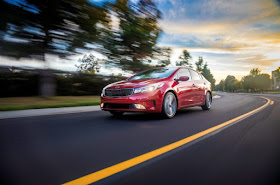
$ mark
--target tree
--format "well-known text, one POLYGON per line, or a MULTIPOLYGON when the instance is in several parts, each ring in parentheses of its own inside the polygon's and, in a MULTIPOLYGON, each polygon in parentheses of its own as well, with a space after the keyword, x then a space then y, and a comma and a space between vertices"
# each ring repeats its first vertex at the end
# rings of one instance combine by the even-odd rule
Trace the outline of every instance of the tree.
POLYGON ((211 84, 213 89, 215 86, 215 85, 216 79, 215 81, 214 77, 211 72, 209 68, 208 69, 208 65, 206 62, 203 67, 202 74, 211 84))
MULTIPOLYGON (((90 49, 89 43, 94 43, 99 41, 100 30, 98 24, 107 22, 106 11, 102 8, 88 3, 87 0, 72 1, 66 0, 20 0, 15 2, 11 1, 1 1, 0 8, 1 23, 0 30, 0 51, 1 55, 17 59, 26 58, 30 58, 39 60, 45 62, 46 53, 60 57, 66 58, 71 55, 79 53, 77 48, 86 49, 90 49)), ((46 96, 53 95, 53 91, 51 89, 52 85, 51 74, 47 71, 42 72, 41 89, 41 95, 46 96)))
POLYGON ((278 83, 280 80, 280 67, 279 67, 275 70, 275 74, 276 80, 278 83))
POLYGON ((215 80, 213 75, 208 67, 208 65, 206 61, 205 63, 202 56, 199 57, 197 62, 195 62, 196 67, 196 71, 200 72, 211 84, 213 89, 215 86, 215 84, 216 80, 215 80))
POLYGON ((85 54, 83 57, 78 60, 80 64, 75 66, 77 67, 79 72, 88 73, 94 74, 95 72, 99 72, 100 68, 99 64, 98 66, 100 60, 95 57, 92 54, 88 55, 85 54))
POLYGON ((198 60, 199 61, 195 62, 196 67, 196 71, 201 72, 203 71, 204 62, 202 56, 199 56, 198 60))
POLYGON ((183 50, 183 52, 181 56, 180 54, 179 61, 176 62, 176 66, 187 66, 192 68, 192 63, 191 65, 190 59, 192 58, 190 54, 187 50, 183 50))
POLYGON ((262 91, 270 88, 271 86, 271 82, 270 75, 262 73, 260 72, 262 71, 257 68, 255 68, 251 70, 249 75, 243 77, 242 80, 242 84, 243 88, 247 90, 247 91, 251 90, 256 91, 256 90, 260 90, 262 91))
POLYGON ((160 67, 164 67, 169 65, 170 63, 170 56, 172 51, 171 48, 165 47, 156 47, 153 54, 151 59, 149 60, 155 60, 157 61, 157 65, 155 66, 160 67))
POLYGON ((240 81, 236 80, 235 80, 233 84, 233 87, 234 91, 242 89, 242 83, 240 81))
POLYGON ((261 70, 257 68, 253 68, 250 72, 249 76, 250 75, 252 76, 255 77, 260 74, 261 70))
POLYGON ((248 76, 244 76, 241 81, 242 81, 242 85, 243 89, 247 90, 248 91, 253 90, 255 89, 254 82, 254 77, 250 75, 246 75, 248 76))
POLYGON ((225 80, 225 90, 228 91, 232 92, 236 90, 235 84, 237 80, 234 76, 230 75, 228 75, 225 80))
POLYGON ((118 24, 114 26, 112 20, 105 28, 102 37, 103 41, 101 51, 108 58, 107 65, 110 65, 120 67, 124 70, 127 71, 137 72, 150 67, 145 61, 150 58, 151 58, 156 48, 156 44, 159 34, 162 32, 158 25, 158 21, 161 17, 161 13, 156 6, 152 0, 140 0, 136 5, 134 2, 127 0, 117 0, 112 3, 108 3, 106 6, 109 12, 107 15, 109 18, 114 16, 114 22, 118 22, 118 24))
POLYGON ((256 87, 258 88, 256 89, 260 89, 263 93, 263 90, 266 90, 270 88, 271 86, 271 82, 270 75, 268 74, 260 74, 255 77, 257 82, 256 87))
POLYGON ((224 91, 224 90, 225 86, 224 88, 225 84, 225 81, 223 80, 221 80, 219 84, 215 86, 215 90, 218 91, 224 91))

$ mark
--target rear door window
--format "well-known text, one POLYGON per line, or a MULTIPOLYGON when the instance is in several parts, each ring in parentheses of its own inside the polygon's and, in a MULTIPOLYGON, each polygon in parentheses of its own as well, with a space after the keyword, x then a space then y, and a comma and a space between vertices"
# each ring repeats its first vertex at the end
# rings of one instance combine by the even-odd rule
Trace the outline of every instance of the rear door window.
POLYGON ((203 80, 205 80, 203 76, 204 75, 199 74, 200 78, 203 80))
POLYGON ((201 78, 198 73, 192 70, 190 70, 191 75, 193 80, 201 80, 201 78))

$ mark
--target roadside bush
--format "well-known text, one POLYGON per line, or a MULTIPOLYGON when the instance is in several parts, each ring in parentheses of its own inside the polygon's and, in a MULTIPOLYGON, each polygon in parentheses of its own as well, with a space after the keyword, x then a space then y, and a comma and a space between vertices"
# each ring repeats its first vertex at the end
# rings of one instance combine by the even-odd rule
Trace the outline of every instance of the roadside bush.
MULTIPOLYGON (((61 96, 71 96, 94 95, 100 95, 103 87, 111 83, 125 79, 125 77, 109 76, 105 76, 89 74, 80 73, 74 74, 63 74, 55 74, 54 77, 56 85, 56 95, 61 96)), ((0 97, 10 97, 33 96, 39 96, 39 74, 30 72, 20 71, 22 72, 0 71, 0 80, 1 86, 0 97)))
POLYGON ((39 91, 39 83, 38 78, 39 80, 39 75, 25 72, 11 73, 13 72, 1 72, 0 75, 0 85, 1 83, 0 97, 6 97, 25 96, 37 96, 39 91))

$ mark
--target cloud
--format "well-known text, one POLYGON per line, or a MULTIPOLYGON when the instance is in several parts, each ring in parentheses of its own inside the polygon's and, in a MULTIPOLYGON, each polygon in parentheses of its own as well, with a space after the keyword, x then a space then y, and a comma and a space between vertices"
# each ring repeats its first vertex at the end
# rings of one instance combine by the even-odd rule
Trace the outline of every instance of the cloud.
POLYGON ((173 3, 167 0, 161 0, 159 4, 162 8, 163 12, 167 12, 172 11, 172 14, 164 14, 164 18, 160 23, 164 31, 159 41, 160 45, 172 47, 174 51, 172 58, 173 64, 183 49, 188 49, 194 57, 203 56, 208 62, 211 69, 215 72, 214 76, 218 78, 225 78, 227 74, 235 74, 239 76, 246 74, 254 67, 258 67, 269 73, 269 70, 277 67, 280 62, 280 55, 279 51, 280 45, 280 7, 275 5, 277 2, 273 0, 246 0, 248 1, 240 0, 231 1, 225 0, 215 0, 179 1, 173 3), (184 8, 184 11, 180 11, 180 8, 184 8))

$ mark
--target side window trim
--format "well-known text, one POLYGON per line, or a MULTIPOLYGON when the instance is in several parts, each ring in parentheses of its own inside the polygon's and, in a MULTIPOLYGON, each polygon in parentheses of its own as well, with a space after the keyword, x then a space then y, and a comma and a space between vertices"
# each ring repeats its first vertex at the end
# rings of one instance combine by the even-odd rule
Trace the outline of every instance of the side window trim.
POLYGON ((191 69, 187 69, 189 73, 189 80, 193 80, 192 74, 191 73, 191 69))
POLYGON ((189 70, 190 74, 192 78, 193 81, 194 79, 194 78, 192 74, 192 71, 194 70, 190 69, 189 70))

